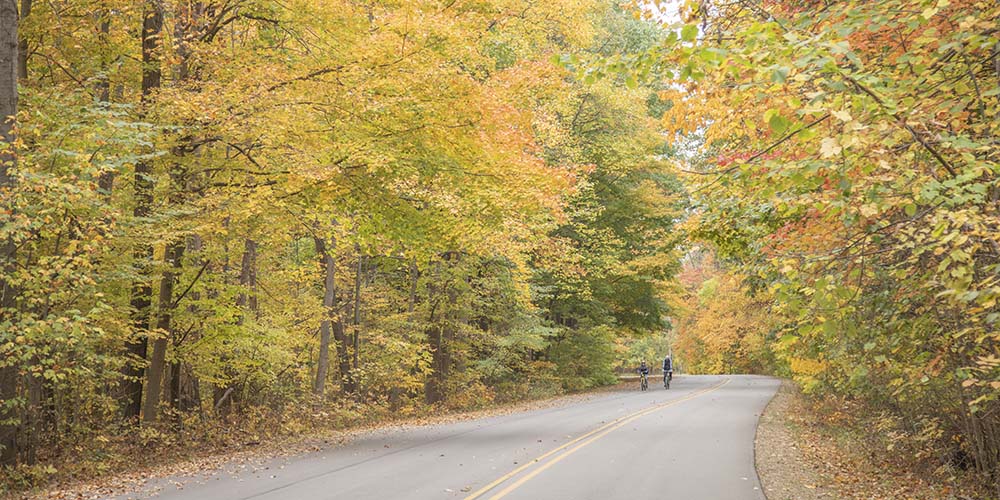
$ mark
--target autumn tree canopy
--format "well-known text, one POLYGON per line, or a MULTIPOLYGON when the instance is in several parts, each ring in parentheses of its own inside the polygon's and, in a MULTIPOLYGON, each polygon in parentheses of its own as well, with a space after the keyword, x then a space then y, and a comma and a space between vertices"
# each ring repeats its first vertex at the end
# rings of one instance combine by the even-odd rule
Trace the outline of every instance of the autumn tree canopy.
POLYGON ((631 2, 596 0, 422 0, 380 1, 160 0, 23 0, 0 7, 0 252, 0 462, 18 487, 42 482, 57 462, 96 475, 121 450, 152 451, 353 422, 483 405, 614 383, 615 370, 674 350, 680 370, 717 373, 750 372, 790 376, 810 392, 860 400, 919 455, 1000 485, 1000 214, 998 115, 1000 92, 1000 7, 994 2, 966 0, 631 2))
POLYGON ((673 31, 660 46, 627 60, 588 69, 605 75, 623 71, 642 76, 652 66, 670 84, 659 96, 674 105, 664 114, 663 128, 682 153, 676 158, 692 197, 693 210, 685 225, 694 243, 716 256, 723 269, 703 295, 715 295, 723 302, 693 303, 692 334, 686 341, 693 350, 721 341, 712 357, 734 348, 757 353, 756 360, 775 356, 773 371, 793 376, 810 390, 862 398, 876 412, 896 418, 899 433, 911 436, 921 454, 938 456, 944 465, 971 468, 995 485, 1000 471, 998 401, 1000 394, 1000 281, 1000 212, 1000 147, 997 143, 1000 84, 999 6, 994 2, 890 0, 875 2, 776 1, 754 2, 685 2, 673 31), (733 345, 735 321, 755 301, 770 309, 769 318, 748 318, 746 342, 733 345))
POLYGON ((102 465, 72 451, 82 439, 105 451, 131 446, 148 449, 237 438, 240 432, 285 432, 326 421, 333 426, 356 417, 470 407, 613 382, 619 345, 634 337, 664 334, 679 251, 675 225, 684 204, 680 182, 664 160, 654 86, 623 79, 583 83, 557 62, 564 55, 593 60, 613 54, 637 54, 659 44, 663 30, 606 0, 539 2, 524 1, 272 2, 267 0, 24 2, 2 28, 13 37, 10 95, 17 98, 4 137, 2 190, 3 300, 0 304, 0 449, 11 478, 36 481, 61 459, 94 474, 102 465))

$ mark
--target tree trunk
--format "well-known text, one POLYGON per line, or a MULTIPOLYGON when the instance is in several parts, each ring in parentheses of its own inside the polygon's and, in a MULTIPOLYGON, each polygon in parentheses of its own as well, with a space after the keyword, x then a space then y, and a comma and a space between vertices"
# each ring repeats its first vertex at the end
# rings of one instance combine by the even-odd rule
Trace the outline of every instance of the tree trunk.
POLYGON ((17 424, 13 421, 17 414, 16 409, 7 404, 17 396, 17 371, 15 366, 5 366, 0 369, 0 403, 4 403, 0 410, 0 418, 9 423, 0 424, 0 466, 16 464, 17 440, 17 424))
POLYGON ((317 382, 319 378, 319 368, 325 369, 324 378, 329 371, 329 354, 330 334, 332 333, 337 355, 340 385, 342 391, 349 393, 354 392, 355 386, 351 373, 351 361, 348 336, 345 330, 345 325, 340 315, 339 306, 335 282, 336 263, 334 257, 326 248, 324 241, 320 239, 315 239, 317 251, 325 271, 324 294, 324 305, 325 315, 320 326, 320 335, 321 347, 319 355, 320 360, 317 372, 317 382))
POLYGON ((993 59, 994 69, 999 83, 1000 81, 1000 41, 994 45, 993 50, 993 59))
POLYGON ((227 386, 215 386, 213 390, 213 407, 217 416, 226 416, 232 408, 235 398, 234 394, 236 390, 235 384, 231 384, 227 386))
MULTIPOLYGON (((105 106, 109 105, 110 99, 110 82, 108 76, 108 63, 102 55, 101 66, 103 74, 96 84, 96 92, 98 101, 105 106)), ((106 48, 109 42, 110 26, 110 17, 108 11, 100 8, 97 12, 98 29, 100 34, 99 38, 102 49, 106 48)), ((115 177, 115 172, 110 169, 106 169, 99 174, 98 183, 98 187, 103 194, 106 203, 110 203, 111 195, 115 177)))
MULTIPOLYGON (((425 398, 428 404, 432 404, 443 400, 446 396, 446 384, 452 363, 450 347, 455 336, 458 320, 458 289, 455 284, 453 276, 449 276, 440 287, 433 287, 445 292, 446 300, 436 318, 433 306, 430 319, 431 326, 428 330, 428 337, 429 345, 432 355, 432 365, 433 371, 425 384, 425 398)), ((444 260, 448 268, 446 272, 450 275, 454 274, 457 254, 450 252, 445 255, 444 260)), ((441 279, 440 264, 437 279, 441 279)), ((440 298, 431 300, 440 304, 440 298)))
MULTIPOLYGON (((40 377, 29 376, 24 383, 27 391, 27 406, 24 411, 18 443, 20 462, 26 465, 35 465, 37 458, 37 449, 43 424, 41 416, 42 396, 42 381, 40 377)), ((31 364, 36 366, 39 362, 36 358, 31 364)))
MULTIPOLYGON (((152 301, 152 286, 146 269, 140 269, 132 287, 130 303, 132 307, 132 337, 127 343, 126 347, 131 358, 123 370, 126 400, 125 417, 129 419, 138 419, 142 406, 142 366, 147 354, 147 334, 150 324, 150 309, 152 301)), ((145 0, 141 35, 142 55, 142 75, 141 92, 143 105, 148 105, 153 93, 161 84, 161 71, 158 50, 163 23, 163 11, 159 0, 145 0)), ((135 185, 134 190, 135 206, 133 212, 134 218, 147 218, 151 212, 153 197, 152 165, 146 161, 140 161, 135 166, 135 185)), ((134 260, 140 266, 145 268, 152 259, 154 249, 147 243, 140 243, 134 253, 134 260)))
POLYGON ((189 376, 188 378, 190 386, 190 391, 183 396, 180 402, 180 410, 186 412, 192 411, 197 409, 200 416, 205 417, 202 411, 200 387, 200 381, 194 374, 190 366, 188 364, 187 369, 189 376))
POLYGON ((169 371, 170 375, 169 392, 169 400, 171 408, 177 410, 180 408, 181 394, 181 363, 175 360, 170 363, 169 371))
POLYGON ((407 313, 413 313, 415 308, 417 299, 418 281, 420 276, 419 269, 416 262, 416 258, 410 261, 410 283, 409 298, 407 308, 407 313))
MULTIPOLYGON (((17 111, 18 96, 17 91, 18 31, 18 14, 16 4, 11 0, 0 5, 0 121, 0 180, 0 192, 11 191, 15 188, 16 181, 12 171, 16 166, 16 157, 13 147, 13 121, 17 111)), ((0 360, 0 465, 13 465, 16 461, 16 410, 10 403, 17 395, 17 369, 13 359, 0 360)), ((0 322, 17 323, 13 316, 16 308, 17 288, 4 277, 11 276, 16 268, 16 247, 12 237, 0 243, 0 322)), ((2 208, 9 213, 13 213, 14 206, 2 208)), ((13 200, 13 196, 2 196, 8 200, 13 200)), ((6 331, 0 338, 10 333, 6 331)))
POLYGON ((365 256, 358 251, 354 289, 353 322, 353 367, 356 372, 359 367, 360 331, 361 305, 361 284, 364 270, 365 256))
POLYGON ((324 286, 323 309, 324 315, 321 321, 320 330, 320 342, 316 375, 313 386, 313 394, 319 397, 323 396, 329 365, 329 354, 331 327, 337 313, 335 309, 336 292, 335 273, 336 268, 334 259, 327 250, 323 238, 314 238, 317 252, 324 267, 324 286))
POLYGON ((359 375, 360 357, 361 313, 361 286, 365 271, 366 258, 357 248, 358 252, 354 288, 353 321, 352 320, 353 331, 353 370, 350 377, 350 389, 357 394, 359 401, 362 397, 359 375))
MULTIPOLYGON (((183 257, 187 244, 187 240, 179 240, 168 244, 164 253, 163 263, 166 267, 163 271, 160 279, 157 320, 156 326, 159 334, 153 345, 153 350, 147 372, 147 392, 143 410, 143 422, 155 422, 158 418, 158 411, 164 387, 164 378, 166 374, 166 353, 171 340, 178 341, 172 330, 173 311, 180 299, 174 300, 174 289, 178 278, 182 273, 183 257)), ((170 173, 172 191, 167 199, 171 206, 180 206, 184 201, 187 176, 184 167, 175 162, 170 173)), ((183 155, 182 148, 174 148, 173 154, 178 157, 183 155)), ((171 402, 175 395, 170 394, 171 402)))
POLYGON ((434 404, 444 399, 444 382, 446 377, 447 359, 447 354, 445 350, 444 331, 440 322, 436 322, 429 327, 427 332, 429 345, 432 355, 432 372, 425 383, 425 401, 429 404, 434 404))
POLYGON ((167 248, 164 258, 164 263, 171 266, 171 270, 164 271, 160 281, 157 326, 159 334, 153 344, 153 349, 147 373, 147 391, 143 411, 143 421, 148 423, 157 421, 159 405, 163 387, 162 383, 164 378, 166 354, 171 327, 172 313, 174 305, 173 291, 177 275, 181 267, 181 261, 184 249, 183 243, 172 243, 167 248))
POLYGON ((343 392, 350 393, 354 393, 356 386, 351 370, 351 359, 348 344, 349 340, 345 328, 345 324, 338 316, 333 320, 332 329, 338 357, 338 365, 340 376, 340 385, 343 392))
MULTIPOLYGON (((27 79, 28 59, 29 54, 27 38, 20 37, 18 44, 18 79, 27 79)), ((31 14, 33 0, 20 0, 20 20, 26 19, 31 14)))
MULTIPOLYGON (((187 412, 200 407, 200 400, 198 396, 198 381, 190 369, 190 365, 180 360, 174 362, 171 373, 171 403, 174 409, 181 413, 187 412)), ((203 245, 202 238, 196 234, 187 239, 185 253, 194 256, 199 269, 207 269, 207 264, 201 254, 203 245)), ((187 308, 192 317, 197 317, 198 311, 197 303, 200 299, 200 292, 193 290, 189 293, 192 303, 187 308)), ((201 331, 193 326, 185 337, 191 336, 192 341, 197 341, 201 336, 201 331)), ((179 347, 184 338, 175 339, 174 348, 179 347)))
POLYGON ((256 291, 257 287, 257 250, 258 244, 253 239, 245 239, 245 246, 242 258, 240 279, 241 291, 237 298, 237 306, 243 308, 251 314, 257 319, 258 311, 258 303, 256 291))

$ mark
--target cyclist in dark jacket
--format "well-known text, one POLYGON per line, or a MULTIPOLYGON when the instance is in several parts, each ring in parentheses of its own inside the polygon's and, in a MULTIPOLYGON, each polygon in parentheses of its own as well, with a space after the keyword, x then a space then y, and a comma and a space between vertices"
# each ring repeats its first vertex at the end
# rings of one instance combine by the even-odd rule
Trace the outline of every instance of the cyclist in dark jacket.
POLYGON ((670 355, 667 355, 663 360, 662 367, 662 371, 665 373, 674 371, 673 370, 672 359, 670 355))
POLYGON ((666 389, 669 389, 672 378, 673 365, 671 356, 667 355, 663 360, 662 367, 663 380, 663 384, 666 389))
POLYGON ((649 374, 649 368, 644 360, 643 359, 640 366, 637 370, 640 374, 647 375, 649 374))
POLYGON ((649 367, 643 359, 640 366, 637 370, 640 374, 640 389, 643 391, 647 390, 648 386, 648 375, 650 371, 649 367))

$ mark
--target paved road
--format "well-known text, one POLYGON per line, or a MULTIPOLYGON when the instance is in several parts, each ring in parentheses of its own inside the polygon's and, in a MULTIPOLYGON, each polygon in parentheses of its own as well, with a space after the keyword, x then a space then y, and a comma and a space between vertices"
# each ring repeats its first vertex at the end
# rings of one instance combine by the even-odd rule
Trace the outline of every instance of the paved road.
POLYGON ((677 498, 723 500, 764 499, 754 468, 754 439, 757 418, 780 384, 776 379, 752 376, 677 376, 669 392, 654 382, 646 393, 637 390, 601 393, 569 405, 452 424, 378 432, 338 447, 292 458, 276 460, 251 470, 235 468, 191 478, 174 478, 161 482, 160 499, 263 500, 296 499, 551 499, 596 500, 677 498))

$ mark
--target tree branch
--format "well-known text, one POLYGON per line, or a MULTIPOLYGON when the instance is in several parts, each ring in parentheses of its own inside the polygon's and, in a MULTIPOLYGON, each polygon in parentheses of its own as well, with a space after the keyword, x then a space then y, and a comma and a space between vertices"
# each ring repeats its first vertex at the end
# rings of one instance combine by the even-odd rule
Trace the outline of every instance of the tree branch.
POLYGON ((202 266, 199 270, 197 274, 182 294, 179 295, 176 300, 173 301, 169 309, 174 309, 179 305, 182 300, 198 281, 202 275, 209 265, 209 261, 206 260, 202 266))
POLYGON ((859 90, 868 95, 881 107, 884 112, 910 133, 912 137, 920 143, 952 177, 957 176, 957 172, 951 164, 928 142, 914 129, 905 120, 889 110, 882 99, 873 91, 859 82, 849 75, 843 74, 844 78, 846 79, 859 90))

